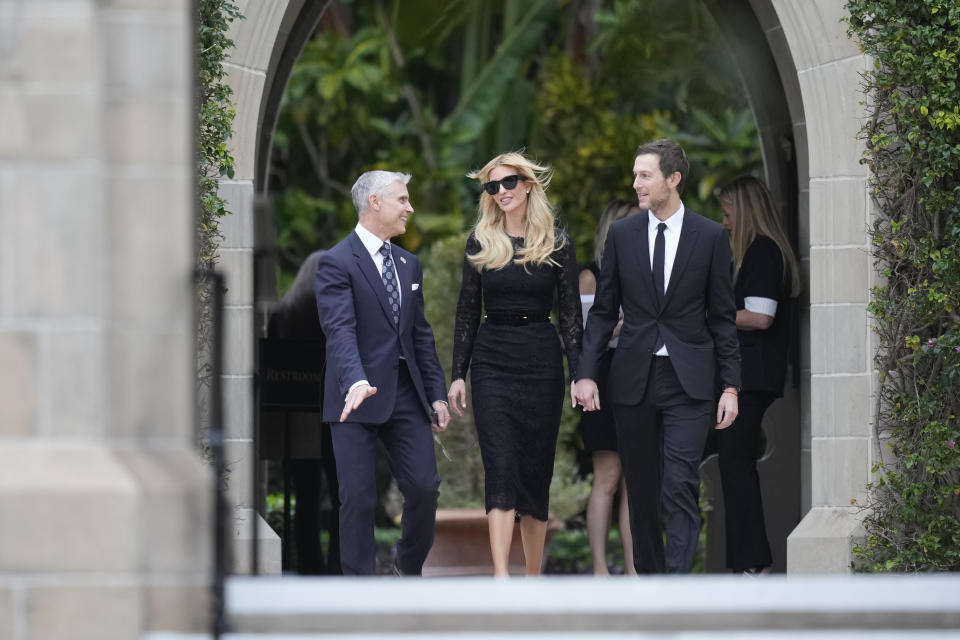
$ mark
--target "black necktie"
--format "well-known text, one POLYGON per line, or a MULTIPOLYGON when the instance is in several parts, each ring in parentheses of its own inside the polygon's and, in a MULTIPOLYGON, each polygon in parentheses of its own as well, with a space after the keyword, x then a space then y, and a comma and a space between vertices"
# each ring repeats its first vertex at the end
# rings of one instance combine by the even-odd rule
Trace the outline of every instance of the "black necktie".
POLYGON ((395 279, 394 270, 390 247, 389 243, 384 242, 379 251, 383 257, 382 280, 386 290, 391 307, 395 324, 397 324, 399 320, 400 301, 399 297, 398 284, 395 279))
POLYGON ((664 279, 665 263, 665 246, 664 231, 667 225, 661 221, 658 225, 658 232, 655 240, 653 257, 652 274, 654 286, 657 294, 658 302, 662 304, 665 292, 665 283, 664 279))

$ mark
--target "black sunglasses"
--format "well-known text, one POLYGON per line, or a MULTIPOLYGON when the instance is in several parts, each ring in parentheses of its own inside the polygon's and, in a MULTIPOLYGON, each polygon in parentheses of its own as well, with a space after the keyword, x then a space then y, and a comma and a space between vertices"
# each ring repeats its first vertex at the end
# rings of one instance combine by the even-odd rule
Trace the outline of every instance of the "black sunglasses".
POLYGON ((517 185, 519 181, 525 181, 528 179, 524 176, 513 174, 515 175, 508 175, 501 179, 487 182, 482 185, 483 189, 490 195, 496 195, 499 191, 501 183, 506 190, 513 190, 517 185))

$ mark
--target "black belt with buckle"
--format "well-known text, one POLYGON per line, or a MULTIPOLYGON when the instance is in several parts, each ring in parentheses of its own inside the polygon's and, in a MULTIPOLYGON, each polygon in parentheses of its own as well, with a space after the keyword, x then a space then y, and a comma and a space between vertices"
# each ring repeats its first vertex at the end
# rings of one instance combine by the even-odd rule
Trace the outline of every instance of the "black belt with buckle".
POLYGON ((545 311, 488 311, 484 317, 487 322, 498 325, 505 325, 520 326, 540 322, 550 322, 550 313, 545 311))

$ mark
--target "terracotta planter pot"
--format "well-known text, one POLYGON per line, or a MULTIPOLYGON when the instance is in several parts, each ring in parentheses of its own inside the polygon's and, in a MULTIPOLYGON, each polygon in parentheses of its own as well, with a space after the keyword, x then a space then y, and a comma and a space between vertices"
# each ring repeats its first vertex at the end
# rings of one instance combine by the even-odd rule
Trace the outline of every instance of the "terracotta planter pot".
MULTIPOLYGON (((486 511, 479 509, 438 509, 437 514, 434 544, 423 568, 423 576, 480 576, 493 574, 486 511)), ((509 561, 510 575, 524 575, 525 567, 519 525, 515 525, 509 561)), ((563 523, 551 518, 547 527, 546 546, 556 531, 563 529, 563 523)))

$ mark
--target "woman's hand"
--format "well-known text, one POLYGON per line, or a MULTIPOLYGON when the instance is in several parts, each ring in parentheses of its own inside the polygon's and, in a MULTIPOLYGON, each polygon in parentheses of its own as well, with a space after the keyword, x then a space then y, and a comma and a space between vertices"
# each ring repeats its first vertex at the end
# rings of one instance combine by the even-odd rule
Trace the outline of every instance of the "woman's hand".
POLYGON ((464 415, 463 410, 467 408, 466 399, 465 383, 463 379, 455 379, 450 385, 448 393, 448 400, 449 408, 457 415, 461 417, 464 415), (457 402, 459 399, 459 406, 457 402))
POLYGON ((624 315, 621 309, 619 316, 618 322, 615 326, 612 333, 612 337, 617 337, 620 335, 622 328, 624 319, 624 315))

